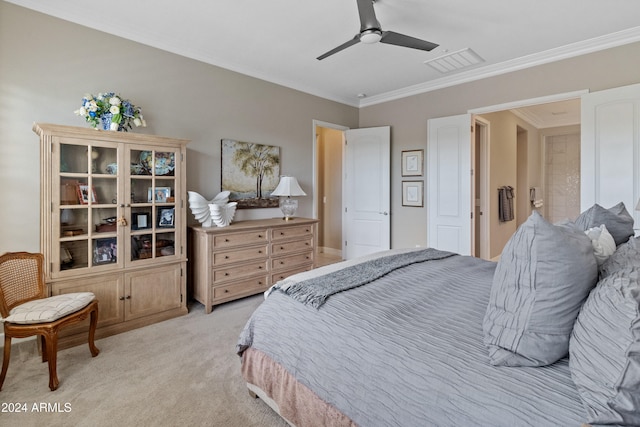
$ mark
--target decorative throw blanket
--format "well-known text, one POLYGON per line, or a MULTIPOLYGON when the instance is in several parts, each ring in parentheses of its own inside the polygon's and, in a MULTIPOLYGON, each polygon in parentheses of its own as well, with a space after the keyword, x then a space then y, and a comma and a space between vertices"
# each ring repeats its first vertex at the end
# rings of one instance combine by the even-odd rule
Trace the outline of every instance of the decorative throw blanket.
POLYGON ((278 290, 290 296, 296 300, 317 309, 321 307, 331 295, 340 292, 367 284, 397 269, 416 263, 446 258, 457 254, 430 248, 420 250, 394 254, 371 259, 342 268, 332 272, 303 280, 295 280, 295 276, 277 283, 269 290, 267 295, 274 290, 278 290))

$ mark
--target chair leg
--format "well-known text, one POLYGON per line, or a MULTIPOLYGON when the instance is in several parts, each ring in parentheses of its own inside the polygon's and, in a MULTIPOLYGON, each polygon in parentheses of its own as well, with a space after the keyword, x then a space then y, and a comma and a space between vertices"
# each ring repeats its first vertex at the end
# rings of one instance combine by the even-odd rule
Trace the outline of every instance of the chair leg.
POLYGON ((46 340, 44 335, 40 335, 39 337, 41 341, 41 342, 42 362, 46 362, 48 360, 47 355, 47 353, 46 340))
POLYGON ((94 338, 95 340, 95 333, 97 325, 98 317, 98 304, 95 304, 94 308, 91 312, 90 319, 90 323, 88 343, 89 347, 92 357, 96 357, 100 351, 95 345, 94 338))
POLYGON ((5 333, 4 346, 4 352, 2 369, 0 375, 0 391, 1 391, 7 372, 10 359, 11 345, 11 337, 5 333))
POLYGON ((58 387, 59 383, 57 375, 57 331, 53 331, 43 336, 46 342, 46 349, 48 361, 49 375, 49 387, 51 391, 55 391, 58 387))

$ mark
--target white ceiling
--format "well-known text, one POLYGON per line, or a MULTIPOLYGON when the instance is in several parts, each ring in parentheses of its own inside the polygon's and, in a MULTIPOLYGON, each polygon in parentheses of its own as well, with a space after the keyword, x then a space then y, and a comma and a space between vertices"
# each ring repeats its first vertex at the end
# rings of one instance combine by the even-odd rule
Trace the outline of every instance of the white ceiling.
POLYGON ((535 1, 471 0, 376 0, 374 8, 383 30, 390 30, 437 43, 440 47, 428 52, 379 43, 370 45, 359 43, 319 62, 316 57, 352 38, 360 30, 356 0, 320 0, 315 2, 296 0, 190 0, 181 2, 173 0, 113 0, 88 7, 86 0, 6 0, 12 3, 148 45, 322 97, 355 106, 365 106, 443 87, 640 40, 640 0, 539 0, 535 1), (473 49, 485 62, 443 75, 423 62, 467 48, 473 49))

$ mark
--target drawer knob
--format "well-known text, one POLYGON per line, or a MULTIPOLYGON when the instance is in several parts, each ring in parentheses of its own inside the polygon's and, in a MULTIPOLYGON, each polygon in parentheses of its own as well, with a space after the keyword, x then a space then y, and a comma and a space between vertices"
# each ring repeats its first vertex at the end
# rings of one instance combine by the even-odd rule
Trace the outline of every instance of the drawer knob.
POLYGON ((261 285, 263 284, 262 281, 258 281, 258 284, 261 285))
POLYGON ((125 299, 126 298, 122 296, 120 297, 119 298, 120 301, 124 301, 125 299))
POLYGON ((258 253, 260 254, 263 252, 260 250, 258 250, 258 253))
POLYGON ((226 254, 224 258, 226 259, 229 259, 229 256, 227 255, 226 254))
POLYGON ((229 239, 227 238, 226 237, 224 241, 226 242, 229 242, 229 239))
POLYGON ((227 276, 230 274, 227 272, 225 272, 224 275, 227 276))
POLYGON ((226 289, 225 288, 224 293, 228 293, 229 291, 230 290, 226 289))
POLYGON ((258 269, 262 269, 263 267, 262 266, 258 266, 258 269))
POLYGON ((264 236, 260 234, 259 233, 258 238, 262 238, 264 236))
POLYGON ((282 246, 281 245, 280 250, 284 250, 284 247, 282 246))
POLYGON ((280 261, 280 264, 283 265, 284 265, 284 261, 280 261))

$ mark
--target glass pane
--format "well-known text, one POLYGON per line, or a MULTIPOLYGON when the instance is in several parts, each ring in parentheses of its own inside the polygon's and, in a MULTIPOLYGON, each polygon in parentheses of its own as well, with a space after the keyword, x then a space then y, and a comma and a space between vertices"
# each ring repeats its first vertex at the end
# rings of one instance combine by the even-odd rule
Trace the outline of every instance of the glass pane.
POLYGON ((132 210, 132 215, 130 223, 132 230, 140 230, 151 229, 153 226, 152 215, 152 211, 151 207, 133 207, 132 210))
POLYGON ((143 235, 136 235, 131 237, 131 260, 133 261, 141 259, 147 259, 152 257, 153 253, 152 248, 153 236, 150 234, 143 235))
POLYGON ((92 265, 95 266, 107 264, 116 263, 117 261, 117 239, 114 237, 110 238, 93 239, 92 250, 92 265))
POLYGON ((156 235, 156 257, 166 256, 170 256, 175 254, 175 246, 174 248, 175 240, 175 233, 160 233, 156 235))
POLYGON ((69 207, 60 209, 59 219, 60 217, 60 237, 70 237, 84 235, 88 234, 88 212, 86 208, 81 207, 73 208, 69 207))
POLYGON ((157 209, 156 223, 159 228, 175 228, 175 207, 161 207, 157 209))
POLYGON ((153 193, 152 184, 153 180, 149 177, 149 178, 132 177, 131 182, 131 203, 150 203, 152 200, 152 191, 153 193))
POLYGON ((175 164, 175 152, 155 152, 154 165, 155 166, 154 170, 156 176, 174 176, 175 164))
POLYGON ((76 205, 80 203, 78 192, 78 187, 79 181, 75 178, 61 178, 60 185, 60 205, 76 205))
POLYGON ((137 176, 144 175, 151 175, 151 169, 153 161, 153 151, 149 151, 131 150, 131 156, 130 173, 137 176))
POLYGON ((93 146, 91 155, 92 161, 92 173, 116 175, 118 171, 117 158, 117 150, 114 148, 93 146))
POLYGON ((63 173, 88 173, 88 154, 87 147, 83 146, 66 144, 60 144, 60 171, 63 173))
POLYGON ((99 178, 94 177, 92 181, 94 190, 96 197, 96 203, 101 204, 117 204, 117 179, 115 177, 99 178))
POLYGON ((118 224, 117 223, 117 209, 115 206, 110 208, 96 208, 92 209, 92 218, 93 228, 96 233, 116 233, 118 224))
POLYGON ((156 184, 155 201, 157 203, 175 203, 175 179, 157 179, 155 180, 156 184))
POLYGON ((86 268, 88 265, 87 250, 87 240, 78 240, 76 241, 65 241, 60 243, 60 270, 64 270, 82 268, 86 268))

